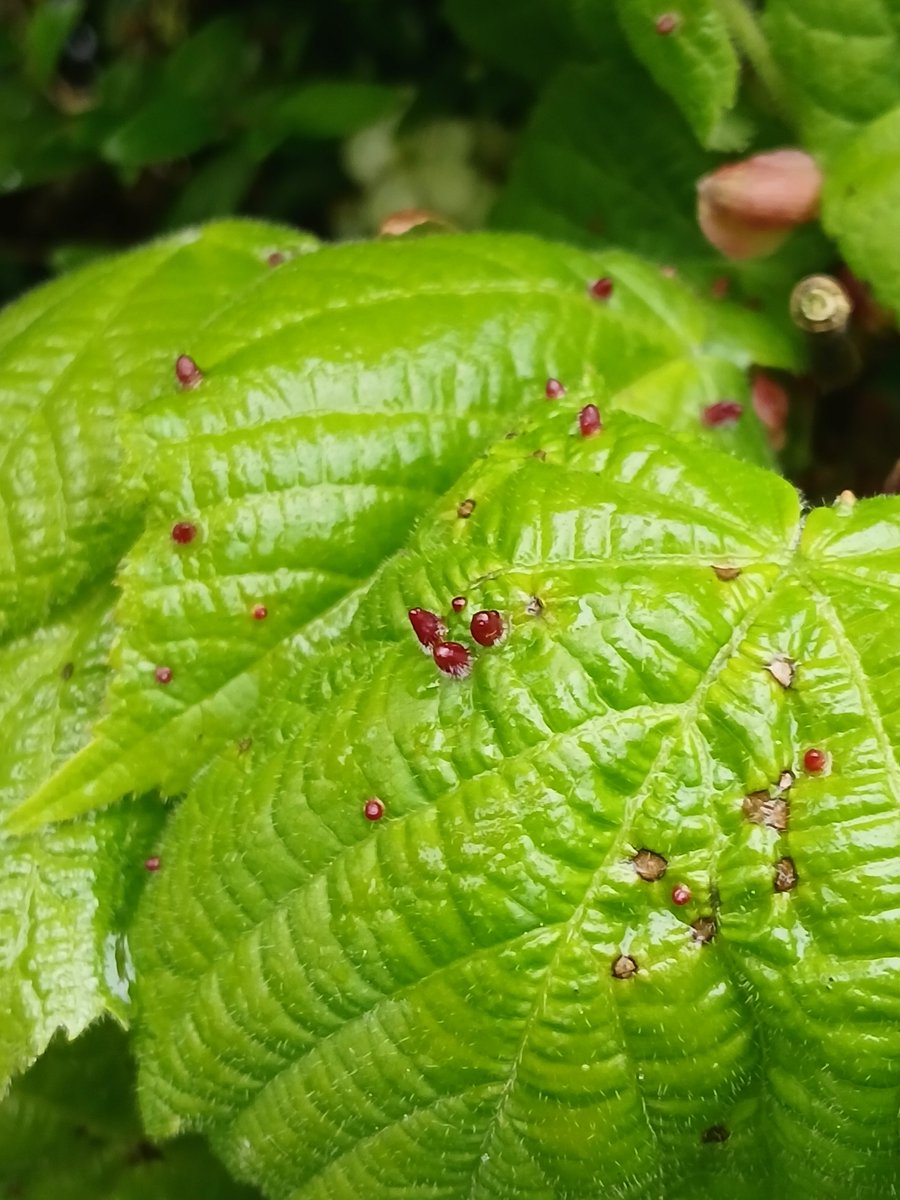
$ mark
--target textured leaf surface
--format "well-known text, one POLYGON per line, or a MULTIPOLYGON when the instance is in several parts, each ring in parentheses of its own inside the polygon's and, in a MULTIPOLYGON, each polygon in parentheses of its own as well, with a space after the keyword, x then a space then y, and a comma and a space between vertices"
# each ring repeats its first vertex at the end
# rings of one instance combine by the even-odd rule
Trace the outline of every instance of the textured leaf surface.
POLYGON ((900 308, 900 230, 900 110, 899 106, 873 122, 850 140, 833 160, 827 177, 823 201, 823 221, 838 242, 847 261, 858 276, 871 283, 881 300, 896 311, 900 308))
POLYGON ((791 111, 809 148, 827 153, 835 149, 860 126, 900 103, 900 5, 894 0, 856 0, 852 3, 841 3, 834 0, 767 0, 763 20, 773 55, 783 69, 791 94, 791 111))
POLYGON ((189 349, 207 373, 199 389, 159 400, 143 411, 132 454, 151 500, 143 536, 124 564, 108 715, 96 726, 93 742, 28 802, 19 820, 71 816, 129 791, 182 790, 224 739, 244 737, 277 688, 291 682, 314 646, 336 637, 380 564, 403 544, 413 523, 488 441, 542 405, 548 375, 575 390, 587 375, 600 377, 620 405, 763 461, 768 458, 759 428, 749 408, 734 429, 702 430, 702 407, 721 398, 745 400, 750 363, 791 366, 792 348, 761 319, 700 302, 685 288, 625 254, 598 256, 522 238, 477 236, 327 249, 285 263, 196 334, 189 349), (193 522, 198 534, 189 545, 176 545, 169 534, 176 522, 193 522), (603 302, 589 296, 588 283, 605 275, 613 279, 613 295, 603 302), (172 670, 171 683, 156 683, 156 667, 172 670), (261 603, 267 616, 257 621, 252 612, 261 603))
MULTIPOLYGON (((132 803, 21 839, 0 838, 3 867, 0 897, 0 1094, 11 1076, 38 1056, 60 1025, 73 1037, 105 1010, 126 1016, 130 971, 124 933, 143 870, 142 864, 163 821, 161 805, 132 803)), ((0 753, 0 811, 4 813, 41 783, 88 740, 88 722, 99 707, 107 679, 105 660, 111 635, 112 588, 104 587, 57 621, 0 648, 0 715, 4 738, 0 753)))
POLYGON ((514 73, 542 83, 560 66, 568 61, 581 59, 590 50, 590 42, 586 43, 576 20, 583 0, 497 0, 487 5, 478 0, 445 0, 444 10, 460 37, 488 60, 499 64, 514 73))
POLYGON ((797 496, 783 480, 619 414, 595 438, 578 437, 573 406, 523 438, 504 442, 459 485, 478 505, 460 521, 452 492, 370 592, 350 629, 294 691, 288 737, 222 760, 187 799, 166 833, 166 868, 145 892, 135 938, 144 1024, 140 1051, 143 1109, 155 1133, 206 1129, 232 1168, 281 1200, 337 1200, 365 1195, 491 1200, 651 1196, 681 1200, 771 1197, 879 1199, 900 1187, 897 1151, 900 772, 900 505, 886 498, 812 513, 804 524, 797 496), (508 637, 477 653, 469 679, 441 677, 411 635, 405 609, 418 605, 446 615, 452 595, 469 597, 449 633, 471 646, 465 622, 474 609, 498 609, 508 637), (631 859, 644 848, 668 860, 664 877, 647 883, 631 859), (805 771, 804 751, 814 745, 828 754, 825 772, 805 771), (362 805, 374 794, 386 805, 382 821, 365 821, 362 805), (637 964, 630 979, 613 975, 621 956, 637 964), (670 899, 678 882, 693 894, 682 908, 670 899), (758 792, 779 818, 761 821, 758 792), (795 870, 796 887, 775 890, 795 870))
POLYGON ((233 221, 193 230, 126 255, 107 258, 33 292, 0 314, 0 569, 0 634, 24 632, 45 620, 52 609, 72 599, 89 580, 108 575, 131 541, 139 523, 140 496, 123 470, 121 415, 174 388, 173 363, 191 332, 243 289, 251 288, 269 274, 264 255, 273 248, 312 246, 312 239, 273 226, 233 221))
POLYGON ((664 12, 658 0, 617 0, 616 9, 624 31, 635 53, 648 69, 658 84, 672 96, 703 143, 708 144, 724 117, 736 103, 740 62, 730 40, 726 23, 715 0, 695 0, 673 7, 672 14, 676 23, 670 33, 660 33, 656 23, 664 12))
POLYGON ((30 1073, 19 1081, 0 1107, 0 1194, 5 1197, 28 1196, 28 1200, 187 1200, 252 1200, 258 1193, 232 1182, 199 1138, 185 1138, 159 1149, 144 1138, 134 1103, 134 1070, 124 1033, 109 1022, 93 1028, 74 1044, 56 1043, 30 1073))
MULTIPOLYGON (((226 222, 102 262, 32 293, 0 315, 0 610, 0 713, 4 725, 0 757, 0 814, 5 815, 87 742, 109 680, 107 661, 113 631, 111 569, 134 536, 140 520, 140 473, 125 467, 121 430, 123 415, 174 388, 173 363, 189 330, 209 320, 211 311, 271 274, 264 257, 273 248, 305 249, 314 243, 303 234, 248 222, 226 222)), ((20 840, 4 837, 0 910, 0 1093, 11 1075, 33 1060, 59 1025, 73 1036, 106 1009, 125 1018, 129 969, 122 931, 163 813, 159 805, 144 802, 20 840)))

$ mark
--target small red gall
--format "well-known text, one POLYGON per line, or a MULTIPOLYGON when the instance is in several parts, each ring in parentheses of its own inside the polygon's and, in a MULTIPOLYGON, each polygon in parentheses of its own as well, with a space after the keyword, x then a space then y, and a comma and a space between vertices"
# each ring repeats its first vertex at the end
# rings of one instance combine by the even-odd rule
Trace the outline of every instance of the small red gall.
POLYGON ((710 292, 714 299, 725 299, 730 292, 731 282, 727 276, 719 276, 713 280, 710 286, 710 292))
POLYGON ((258 603, 252 610, 252 616, 254 620, 260 621, 265 620, 268 616, 268 610, 266 606, 258 603))
POLYGON ((595 299, 604 301, 609 299, 613 293, 614 285, 610 277, 604 276, 591 283, 589 287, 589 294, 595 299))
POLYGON ((282 265, 286 260, 286 255, 282 252, 276 251, 268 254, 266 261, 269 266, 273 268, 282 265))
POLYGON ((453 611, 457 613, 462 611, 467 606, 467 598, 463 596, 456 596, 451 601, 451 607, 453 611))
POLYGON ((175 365, 175 373, 177 381, 183 389, 190 389, 196 387, 203 381, 203 375, 197 364, 190 356, 182 354, 177 357, 175 365))
POLYGON ((376 821, 382 819, 386 810, 383 802, 377 797, 372 797, 365 802, 363 813, 366 819, 370 821, 376 821))
POLYGON ((173 672, 171 668, 166 666, 158 666, 155 670, 154 674, 156 682, 162 685, 168 685, 171 681, 173 677, 173 672))
POLYGON ((672 900, 675 905, 682 906, 686 905, 692 900, 692 894, 690 889, 685 885, 680 883, 673 888, 672 893, 672 900))
POLYGON ((171 533, 171 537, 174 542, 180 545, 187 545, 194 541, 197 534, 197 527, 193 523, 187 522, 178 522, 172 526, 171 533))
POLYGON ((471 654, 467 648, 460 643, 452 642, 441 642, 434 646, 432 653, 435 664, 442 672, 455 678, 464 678, 470 673, 472 664, 471 654))
POLYGON ((579 428, 580 434, 584 437, 589 437, 594 435, 601 431, 602 427, 602 423, 599 411, 595 405, 589 404, 582 408, 579 414, 579 428))
POLYGON ((736 423, 740 418, 743 411, 743 405, 739 402, 728 400, 721 400, 710 405, 702 410, 701 418, 704 425, 711 428, 736 423))
POLYGON ((804 768, 807 772, 814 773, 820 773, 825 770, 828 763, 828 758, 827 753, 817 748, 810 748, 805 752, 803 760, 804 768))
POLYGON ((554 400, 562 398, 566 393, 566 388, 559 380, 551 377, 547 379, 545 387, 545 395, 548 400, 554 400))
POLYGON ((487 647, 495 644, 503 638, 505 630, 501 614, 496 610, 482 610, 473 615, 470 624, 471 637, 480 645, 487 647))
POLYGON ((432 648, 441 642, 447 631, 445 626, 441 619, 435 613, 419 608, 409 609, 408 615, 409 621, 418 640, 423 647, 432 648))
POLYGON ((657 17, 655 24, 656 32, 662 36, 666 36, 676 32, 680 24, 680 17, 674 13, 664 13, 657 17))
POLYGON ((660 267, 660 274, 665 278, 670 279, 674 279, 678 277, 678 270, 675 266, 666 264, 660 267))
POLYGON ((161 858, 158 856, 150 856, 144 862, 144 868, 149 872, 155 872, 159 870, 161 866, 161 858))

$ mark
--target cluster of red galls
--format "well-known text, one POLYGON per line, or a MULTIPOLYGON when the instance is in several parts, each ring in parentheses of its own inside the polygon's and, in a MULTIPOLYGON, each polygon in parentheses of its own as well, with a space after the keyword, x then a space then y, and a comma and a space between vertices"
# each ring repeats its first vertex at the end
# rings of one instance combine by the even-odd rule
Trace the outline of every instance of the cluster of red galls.
MULTIPOLYGON (((413 630, 420 644, 431 653, 436 666, 444 673, 456 678, 463 678, 470 673, 472 665, 472 655, 469 649, 460 642, 446 640, 447 628, 442 618, 428 610, 420 608, 409 609, 408 616, 413 630)), ((505 634, 504 622, 498 610, 480 610, 473 615, 470 622, 470 635, 479 646, 488 647, 500 642, 505 634)), ((460 612, 466 607, 466 597, 457 596, 450 602, 454 612, 460 612)))

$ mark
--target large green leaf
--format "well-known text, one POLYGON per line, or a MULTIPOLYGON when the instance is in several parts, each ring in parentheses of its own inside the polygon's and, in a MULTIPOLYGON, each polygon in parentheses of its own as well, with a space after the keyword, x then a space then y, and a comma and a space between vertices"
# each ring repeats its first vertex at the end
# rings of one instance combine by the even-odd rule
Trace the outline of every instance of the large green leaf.
POLYGON ((134 1100, 134 1070, 124 1033, 110 1022, 96 1026, 74 1044, 57 1043, 0 1105, 0 1195, 38 1200, 250 1200, 258 1193, 232 1182, 199 1138, 185 1138, 160 1149, 147 1141, 141 1128, 134 1100))
POLYGON ((187 799, 166 832, 166 868, 144 894, 134 940, 143 1018, 140 1051, 142 1108, 154 1133, 205 1129, 232 1168, 277 1200, 321 1200, 392 1195, 492 1200, 610 1197, 879 1200, 900 1188, 896 1140, 900 1063, 897 895, 900 884, 900 501, 883 498, 802 515, 798 495, 780 478, 618 413, 597 436, 580 437, 572 403, 528 434, 502 443, 438 504, 406 553, 387 566, 350 627, 295 686, 290 706, 263 745, 222 759, 187 799), (469 598, 449 629, 475 656, 468 679, 443 677, 415 642, 405 612, 415 605, 446 615, 453 595, 469 598), (508 636, 490 649, 473 646, 466 623, 476 609, 498 609, 508 636), (374 795, 384 802, 384 819, 367 822, 362 807, 374 795), (478 502, 468 521, 454 510, 461 493, 478 502), (823 750, 825 770, 807 769, 806 749, 823 750))
POLYGON ((784 72, 791 112, 808 147, 827 154, 840 146, 858 127, 900 103, 900 4, 895 0, 853 0, 852 4, 831 0, 766 0, 763 23, 772 56, 784 72))
POLYGON ((794 366, 793 347, 757 316, 702 302, 656 269, 622 254, 593 255, 524 238, 473 236, 331 248, 284 263, 260 286, 196 332, 188 347, 207 375, 188 397, 176 391, 143 410, 132 441, 132 459, 149 495, 144 533, 121 569, 113 677, 105 716, 95 727, 93 741, 19 810, 18 828, 39 819, 69 817, 131 791, 180 791, 225 740, 247 736, 278 690, 291 686, 313 649, 339 635, 382 562, 401 546, 421 513, 461 472, 486 442, 544 404, 544 382, 553 375, 575 390, 586 376, 601 378, 615 403, 765 462, 769 456, 750 406, 734 428, 704 429, 700 412, 720 398, 747 401, 747 368, 753 363, 794 366), (178 522, 194 523, 197 535, 189 545, 176 545, 169 533, 178 522), (612 296, 597 300, 588 290, 598 276, 612 279, 612 296), (171 683, 159 684, 154 673, 161 665, 172 672, 171 683), (264 621, 252 617, 259 604, 267 609, 264 621))

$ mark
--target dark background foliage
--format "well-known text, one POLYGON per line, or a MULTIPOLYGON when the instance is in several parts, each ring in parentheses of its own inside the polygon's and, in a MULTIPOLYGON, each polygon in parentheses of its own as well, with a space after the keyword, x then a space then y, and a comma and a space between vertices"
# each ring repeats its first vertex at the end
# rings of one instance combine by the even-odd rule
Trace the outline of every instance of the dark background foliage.
MULTIPOLYGON (((231 213, 246 213, 287 221, 329 237, 347 227, 340 210, 358 199, 360 189, 342 162, 341 142, 379 118, 398 115, 403 129, 414 130, 442 116, 520 124, 528 99, 526 87, 481 63, 450 33, 437 0, 265 0, 251 5, 219 0, 0 0, 0 300, 100 249, 133 243, 174 226, 231 213)), ((487 177, 502 169, 503 150, 495 140, 492 160, 481 163, 487 177)))

